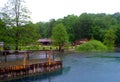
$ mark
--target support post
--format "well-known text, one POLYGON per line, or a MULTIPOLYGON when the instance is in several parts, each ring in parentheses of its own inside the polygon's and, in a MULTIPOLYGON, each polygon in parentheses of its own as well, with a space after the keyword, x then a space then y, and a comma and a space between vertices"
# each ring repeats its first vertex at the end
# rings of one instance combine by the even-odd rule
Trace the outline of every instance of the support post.
POLYGON ((5 55, 4 53, 5 57, 5 62, 7 62, 7 51, 4 51, 5 55))
POLYGON ((26 61, 26 51, 24 54, 23 65, 25 69, 26 61))

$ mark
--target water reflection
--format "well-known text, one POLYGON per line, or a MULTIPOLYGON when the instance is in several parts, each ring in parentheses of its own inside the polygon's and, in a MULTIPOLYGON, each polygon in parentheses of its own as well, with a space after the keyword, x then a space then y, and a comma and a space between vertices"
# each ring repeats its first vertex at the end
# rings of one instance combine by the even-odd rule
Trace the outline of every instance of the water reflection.
POLYGON ((62 68, 61 70, 57 70, 53 72, 49 73, 39 74, 34 75, 24 76, 16 78, 12 79, 14 80, 4 81, 5 82, 35 82, 39 81, 42 82, 43 81, 48 82, 52 82, 52 78, 54 78, 58 76, 62 75, 62 68), (18 78, 19 78, 19 79, 18 80, 18 78))

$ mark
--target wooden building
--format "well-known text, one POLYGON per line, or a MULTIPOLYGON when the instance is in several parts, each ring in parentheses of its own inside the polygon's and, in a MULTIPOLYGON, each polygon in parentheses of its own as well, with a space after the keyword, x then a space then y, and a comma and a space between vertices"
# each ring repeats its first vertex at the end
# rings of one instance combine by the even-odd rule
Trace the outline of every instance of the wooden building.
POLYGON ((43 39, 39 39, 38 42, 43 45, 50 45, 51 43, 51 39, 45 38, 43 39))

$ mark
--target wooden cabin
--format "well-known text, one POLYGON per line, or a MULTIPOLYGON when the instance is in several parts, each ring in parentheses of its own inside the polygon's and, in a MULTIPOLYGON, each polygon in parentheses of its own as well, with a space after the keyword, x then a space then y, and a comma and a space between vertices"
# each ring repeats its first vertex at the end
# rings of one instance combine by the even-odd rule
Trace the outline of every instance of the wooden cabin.
POLYGON ((50 45, 51 43, 51 39, 46 38, 44 39, 39 39, 38 42, 42 45, 50 45))

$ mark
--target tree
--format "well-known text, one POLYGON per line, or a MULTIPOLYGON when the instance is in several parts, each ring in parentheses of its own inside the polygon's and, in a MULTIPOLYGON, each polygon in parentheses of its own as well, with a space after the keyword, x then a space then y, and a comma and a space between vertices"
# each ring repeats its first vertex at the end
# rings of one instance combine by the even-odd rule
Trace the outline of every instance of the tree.
POLYGON ((67 33, 68 33, 69 38, 70 42, 73 42, 75 38, 74 35, 74 28, 73 27, 77 21, 78 17, 74 15, 69 15, 66 17, 64 17, 63 22, 64 26, 65 25, 67 33))
POLYGON ((116 12, 118 13, 114 13, 112 16, 117 20, 117 23, 120 23, 120 12, 116 12))
POLYGON ((5 37, 3 36, 6 36, 6 26, 4 22, 0 19, 0 42, 3 41, 5 41, 5 37))
POLYGON ((21 35, 22 32, 21 27, 26 24, 29 18, 30 18, 28 14, 29 11, 27 9, 24 4, 25 3, 24 0, 8 0, 8 2, 2 10, 2 11, 1 15, 0 15, 2 19, 6 24, 9 28, 13 30, 13 34, 12 32, 13 36, 11 37, 13 37, 15 45, 16 48, 14 49, 18 50, 18 46, 20 45, 20 40, 22 36, 21 37, 22 33, 21 35))
POLYGON ((31 22, 28 23, 30 24, 27 24, 22 28, 21 29, 23 33, 20 34, 22 34, 21 37, 22 35, 20 42, 21 44, 25 46, 28 45, 32 44, 32 45, 37 43, 37 41, 40 37, 40 35, 37 25, 36 25, 31 22))
POLYGON ((4 48, 6 48, 10 45, 7 43, 12 43, 13 42, 12 35, 13 32, 12 29, 11 29, 7 26, 6 26, 5 22, 3 22, 0 18, 0 42, 4 42, 5 46, 4 44, 4 48))
POLYGON ((109 50, 113 50, 114 49, 115 39, 116 38, 115 31, 113 29, 109 29, 109 31, 108 29, 105 35, 104 42, 104 43, 108 48, 109 50))
POLYGON ((56 19, 51 19, 48 24, 48 27, 46 29, 46 38, 49 38, 52 34, 52 30, 54 26, 56 21, 54 20, 56 19))
POLYGON ((53 28, 52 33, 52 37, 51 37, 55 45, 59 46, 59 51, 61 51, 63 46, 66 45, 64 44, 68 42, 68 36, 64 25, 62 24, 58 24, 54 27, 53 28))
POLYGON ((41 38, 46 38, 46 33, 45 33, 47 26, 46 28, 46 23, 44 22, 39 22, 35 24, 37 26, 39 33, 41 36, 41 38))
POLYGON ((115 31, 116 37, 116 41, 115 42, 117 46, 120 46, 120 24, 118 25, 116 25, 115 31))
POLYGON ((91 38, 91 34, 90 36, 92 27, 93 24, 93 21, 90 15, 86 13, 82 13, 84 14, 80 15, 79 19, 74 26, 74 30, 73 28, 75 35, 75 40, 83 39, 84 38, 89 38, 87 39, 91 38))

